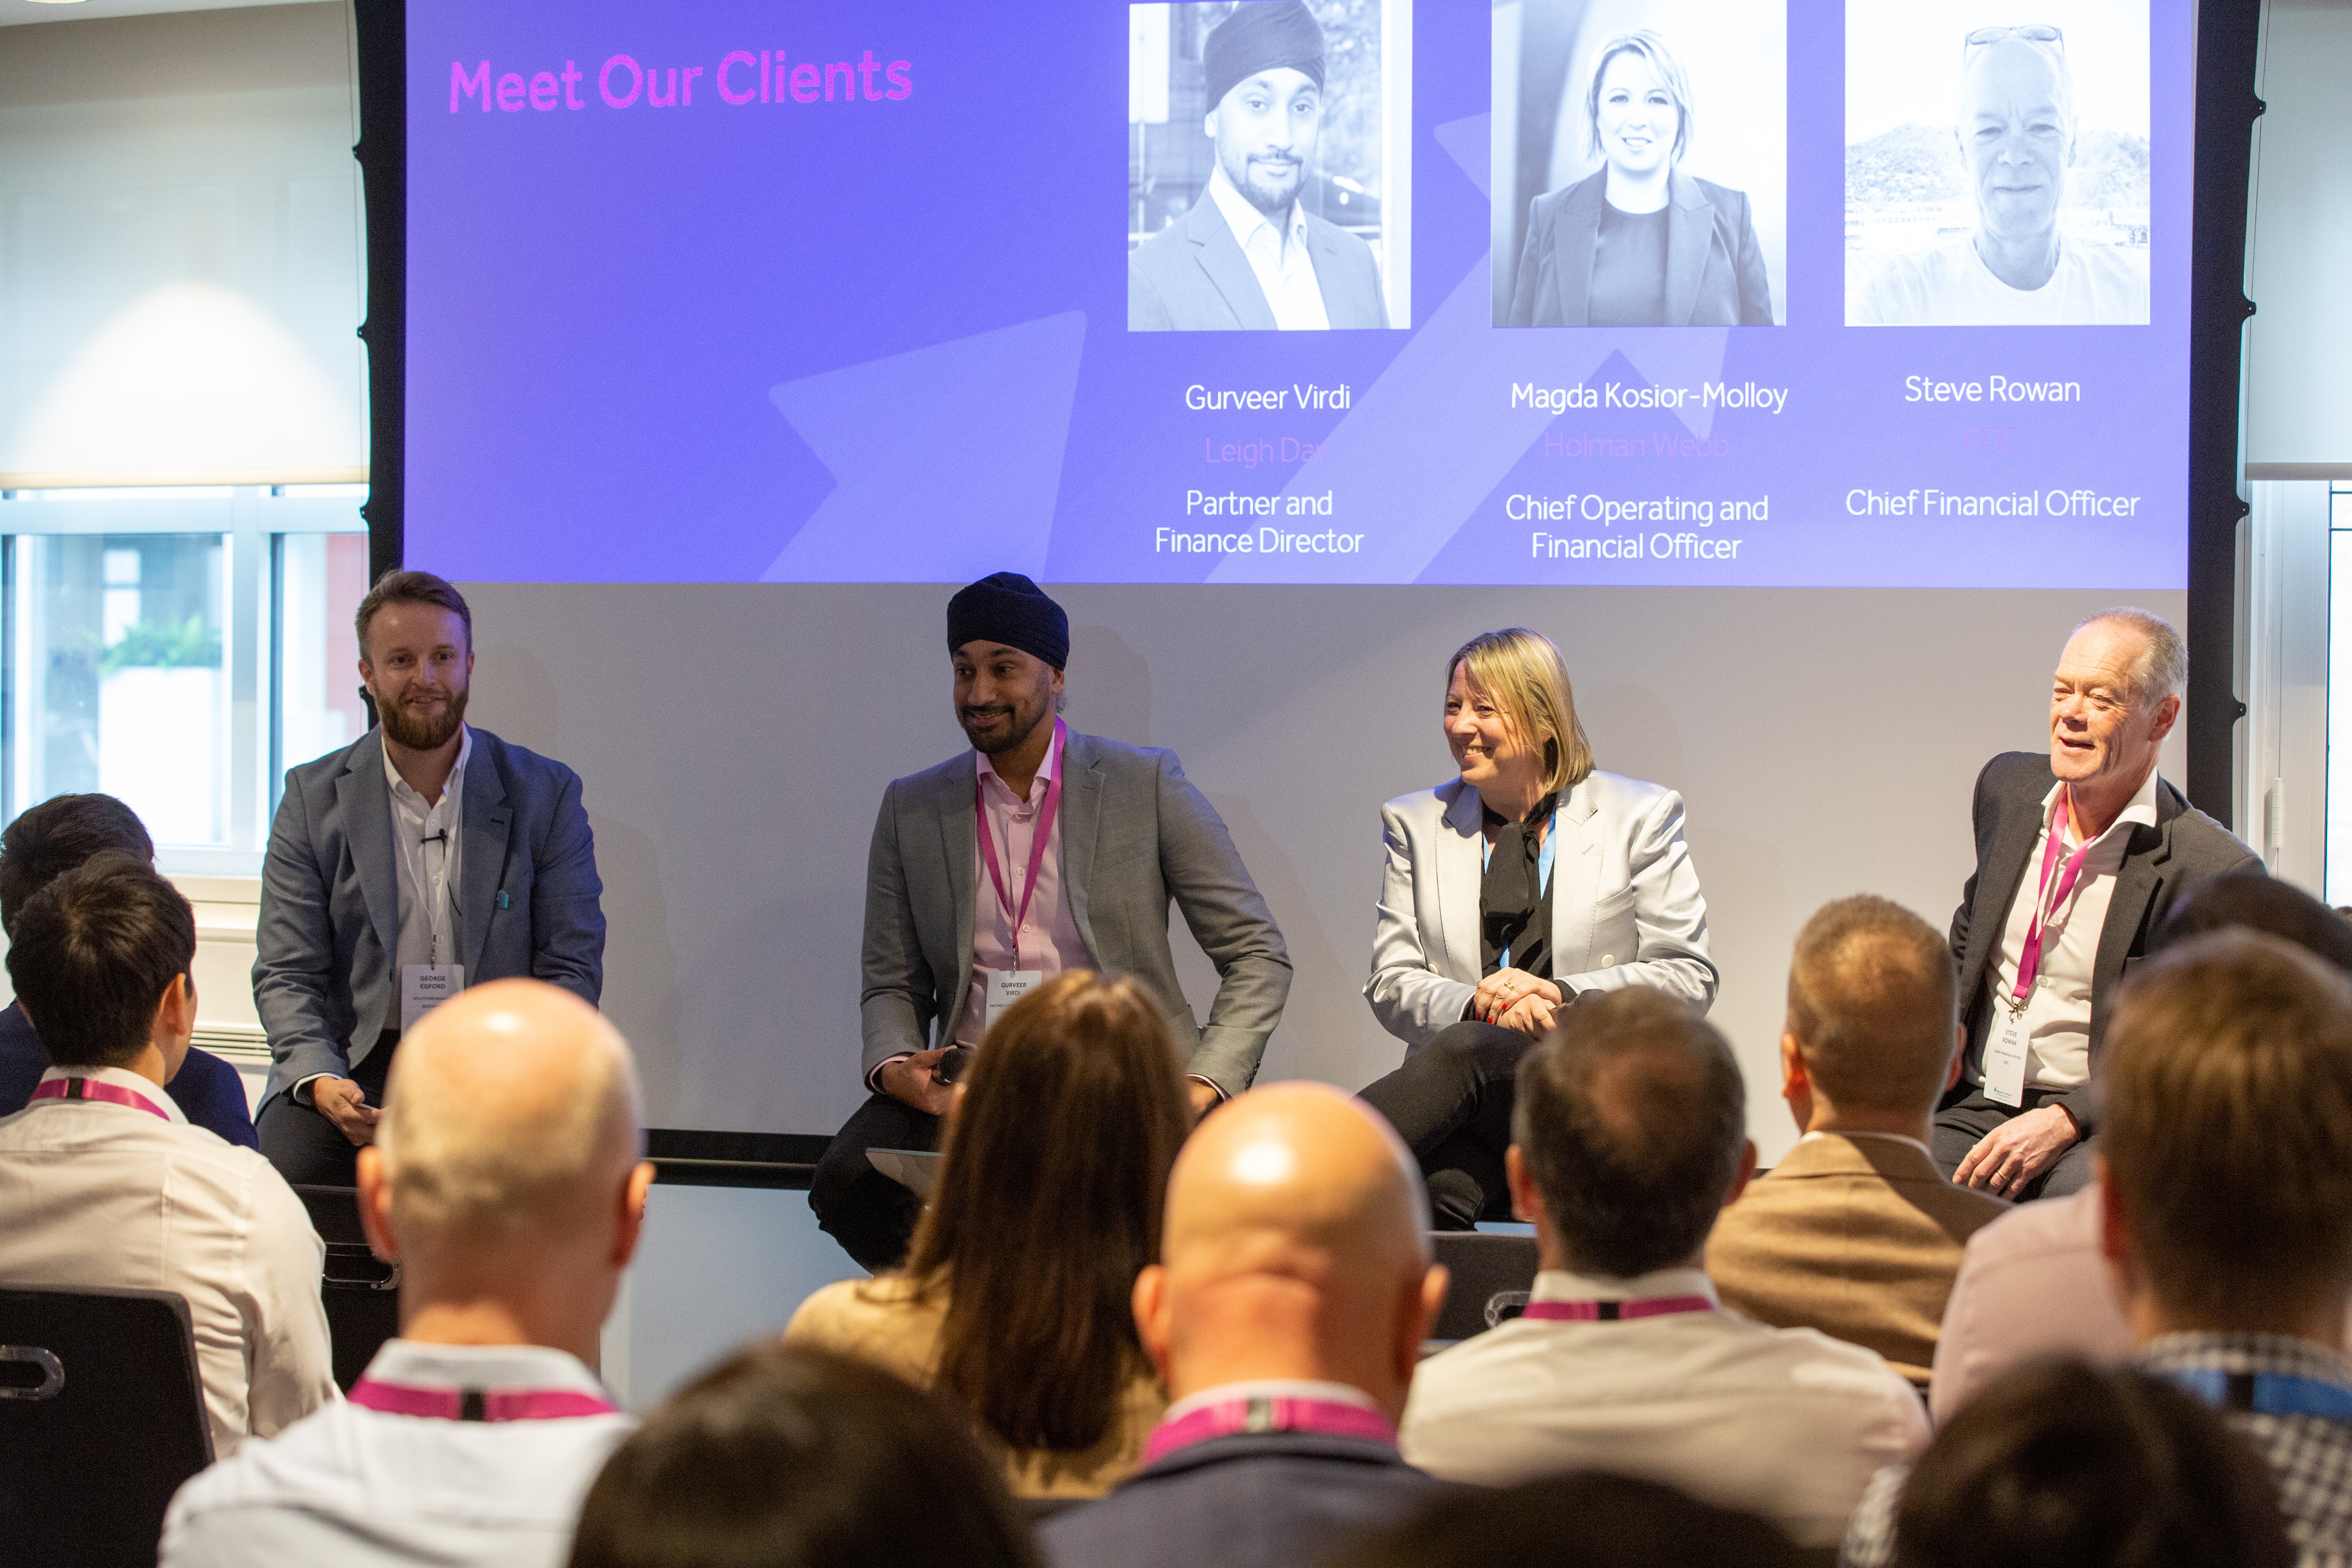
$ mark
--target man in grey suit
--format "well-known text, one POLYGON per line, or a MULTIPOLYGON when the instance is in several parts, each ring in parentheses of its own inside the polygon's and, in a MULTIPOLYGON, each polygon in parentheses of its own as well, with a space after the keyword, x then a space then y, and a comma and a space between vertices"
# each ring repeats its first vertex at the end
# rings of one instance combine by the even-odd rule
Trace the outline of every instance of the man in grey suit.
POLYGON ((1949 931, 1968 1043, 1962 1080, 1944 1097, 1934 1121, 1935 1160, 1955 1181, 2013 1199, 2066 1195, 2091 1180, 2088 1145, 2097 1124, 2091 1075, 2121 982, 2168 911, 2189 889, 2216 876, 2264 869, 2254 851, 2157 776, 2160 744, 2178 719, 2188 657, 2179 632, 2158 616, 2121 607, 2090 617, 2069 637, 2053 678, 2048 755, 2013 752, 1992 758, 1979 776, 1972 807, 1978 858, 1949 931))
POLYGON ((1203 130, 1215 142, 1215 162, 1207 188, 1184 216, 1129 253, 1129 331, 1371 329, 1389 327, 1380 274, 1370 248, 1356 236, 1307 211, 1298 198, 1317 150, 1324 110, 1324 39, 1318 26, 1300 0, 1244 0, 1202 44, 1208 103, 1203 130))
MULTIPOLYGON (((920 1208, 912 1194, 872 1168, 870 1148, 932 1149, 953 1089, 940 1071, 950 1049, 975 1047, 1004 1007, 1064 968, 1087 968, 1136 978, 1158 995, 1187 1062, 1196 1111, 1247 1089, 1286 999, 1291 974, 1284 942, 1213 808, 1186 779, 1173 753, 1070 732, 1056 716, 1068 650, 1067 616, 1024 575, 1001 572, 959 591, 947 612, 956 714, 973 749, 887 786, 870 847, 862 965, 863 1078, 872 1095, 835 1137, 814 1173, 810 1203, 821 1224, 863 1266, 879 1271, 901 1260, 920 1208), (1179 984, 1167 934, 1171 897, 1222 978, 1205 1028, 1196 1022, 1179 984)), ((1043 1129, 1043 1135, 1116 1136, 1115 1129, 1043 1129)))
POLYGON ((598 875, 578 776, 568 768, 464 723, 473 662, 470 610, 452 584, 424 572, 391 572, 363 598, 356 616, 361 672, 380 723, 351 746, 289 771, 265 860, 253 982, 274 1058, 257 1128, 263 1152, 291 1184, 352 1186, 358 1147, 372 1142, 390 1063, 401 1033, 466 984, 523 975, 549 982, 596 1005, 601 992, 604 930, 598 875))

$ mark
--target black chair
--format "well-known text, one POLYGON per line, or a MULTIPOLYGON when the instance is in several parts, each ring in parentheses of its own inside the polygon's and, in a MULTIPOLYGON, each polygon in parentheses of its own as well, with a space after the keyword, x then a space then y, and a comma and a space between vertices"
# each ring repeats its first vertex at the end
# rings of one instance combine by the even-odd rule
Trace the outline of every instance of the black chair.
POLYGON ((1438 1232, 1433 1236, 1436 1261, 1447 1268, 1451 1278, 1447 1299, 1429 1338, 1435 1342, 1459 1342, 1522 1314, 1539 1267, 1537 1243, 1532 1236, 1465 1232, 1438 1232))
POLYGON ((384 1342, 398 1333, 399 1267, 378 1260, 367 1242, 360 1217, 356 1188, 299 1185, 294 1187, 326 1247, 321 1297, 331 1333, 332 1374, 339 1387, 347 1394, 384 1342))
POLYGON ((61 1568, 152 1568, 166 1506, 180 1485, 212 1461, 212 1446, 186 1301, 174 1291, 94 1288, 68 1290, 0 1289, 0 1563, 61 1568))

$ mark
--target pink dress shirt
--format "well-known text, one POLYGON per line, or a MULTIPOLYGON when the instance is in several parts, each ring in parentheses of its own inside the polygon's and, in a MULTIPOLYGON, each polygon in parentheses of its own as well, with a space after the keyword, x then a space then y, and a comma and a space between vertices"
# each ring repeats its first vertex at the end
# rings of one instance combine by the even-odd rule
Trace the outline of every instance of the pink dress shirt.
POLYGON ((1076 925, 1062 877, 1061 815, 1038 866, 1034 893, 1029 900, 1025 921, 1016 933, 1004 898, 1021 907, 1038 820, 1050 780, 1060 778, 1066 729, 1057 719, 1046 756, 1025 798, 1015 795, 984 752, 977 755, 979 792, 986 812, 1005 893, 1003 899, 985 862, 977 830, 974 837, 975 917, 971 983, 966 1006, 952 1037, 957 1045, 977 1047, 986 1030, 986 970, 1037 970, 1049 978, 1067 968, 1090 967, 1093 961, 1076 925))
POLYGON ((2069 1196, 2023 1204, 1977 1231, 1969 1241, 1947 1305, 1933 1363, 1930 1401, 1933 1419, 1941 1422, 1999 1376, 2034 1357, 2074 1355, 2100 1365, 2120 1365, 2133 1354, 2132 1338, 2100 1252, 2102 1188, 2095 1184, 2069 1196))

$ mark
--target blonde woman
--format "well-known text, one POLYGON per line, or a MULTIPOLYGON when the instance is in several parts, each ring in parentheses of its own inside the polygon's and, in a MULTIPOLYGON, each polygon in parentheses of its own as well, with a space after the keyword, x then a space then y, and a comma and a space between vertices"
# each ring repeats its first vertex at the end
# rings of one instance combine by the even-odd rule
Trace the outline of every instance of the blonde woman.
POLYGON ((1460 776, 1383 806, 1385 871, 1366 996, 1384 1028, 1406 1042, 1406 1063, 1363 1091, 1412 1148, 1424 1169, 1439 1228, 1469 1229, 1480 1219, 1510 1217, 1504 1170, 1517 1059, 1580 992, 1640 984, 1668 992, 1705 1012, 1719 981, 1707 948, 1706 906, 1683 835, 1683 802, 1672 789, 1595 770, 1561 654, 1544 636, 1517 626, 1473 637, 1448 662, 1444 730, 1460 776))

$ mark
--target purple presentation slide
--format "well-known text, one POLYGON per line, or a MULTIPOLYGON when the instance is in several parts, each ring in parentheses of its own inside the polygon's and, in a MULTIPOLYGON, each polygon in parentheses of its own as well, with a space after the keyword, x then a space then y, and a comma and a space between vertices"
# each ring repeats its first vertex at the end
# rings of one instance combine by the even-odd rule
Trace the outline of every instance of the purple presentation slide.
POLYGON ((1042 1, 1017 6, 816 0, 781 8, 727 0, 408 0, 406 533, 408 561, 464 581, 954 582, 1008 568, 1055 583, 1531 584, 2179 588, 2185 584, 2194 0, 1383 0, 1042 1))

